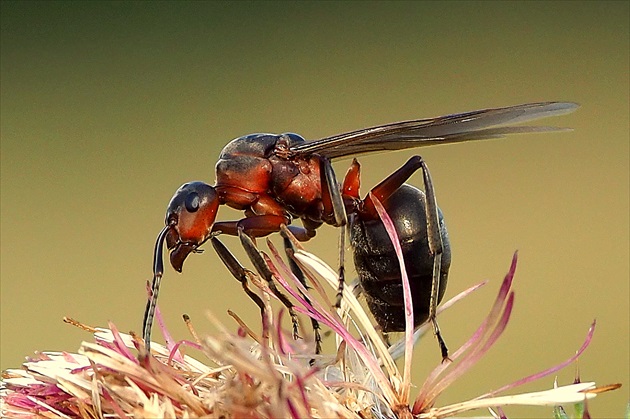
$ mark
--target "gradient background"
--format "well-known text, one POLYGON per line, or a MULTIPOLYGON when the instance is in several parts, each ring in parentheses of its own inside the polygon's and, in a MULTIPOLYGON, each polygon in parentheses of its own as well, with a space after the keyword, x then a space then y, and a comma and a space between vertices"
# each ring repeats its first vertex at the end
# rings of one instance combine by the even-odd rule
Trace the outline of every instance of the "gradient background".
MULTIPOLYGON (((61 323, 66 315, 95 326, 113 320, 120 329, 140 331, 145 301, 145 280, 150 277, 153 243, 163 224, 164 210, 176 187, 188 180, 214 181, 213 166, 224 143, 246 133, 294 131, 312 139, 375 124, 534 101, 567 100, 582 103, 579 112, 544 123, 575 128, 571 133, 516 136, 510 139, 383 154, 362 159, 364 192, 415 153, 421 153, 431 168, 441 208, 447 217, 454 255, 447 297, 490 277, 491 285, 440 317, 440 324, 453 350, 470 336, 488 309, 515 250, 519 249, 515 312, 506 333, 484 360, 446 392, 439 404, 470 398, 566 359, 580 346, 593 318, 598 320, 594 341, 580 360, 581 378, 603 385, 622 381, 625 386, 590 403, 594 417, 621 417, 628 399, 629 355, 629 191, 629 39, 627 2, 547 3, 235 3, 31 3, 1 2, 2 203, 1 282, 1 368, 17 367, 34 350, 76 350, 87 333, 61 323)), ((233 329, 225 310, 234 309, 252 325, 258 324, 255 307, 210 251, 188 259, 183 276, 167 269, 160 304, 176 337, 189 338, 179 318, 186 311, 202 333, 214 330, 203 314, 208 307, 233 329)), ((416 349, 414 379, 417 384, 439 360, 437 345, 430 339, 416 349)), ((337 233, 324 227, 308 247, 335 266, 337 233)), ((514 417, 551 417, 549 408, 508 409, 514 417)), ((573 381, 573 366, 558 374, 561 383, 573 381)), ((222 207, 221 220, 240 218, 238 213, 222 207)), ((527 389, 551 388, 553 376, 527 389)), ((349 160, 336 163, 338 173, 345 173, 349 160)))

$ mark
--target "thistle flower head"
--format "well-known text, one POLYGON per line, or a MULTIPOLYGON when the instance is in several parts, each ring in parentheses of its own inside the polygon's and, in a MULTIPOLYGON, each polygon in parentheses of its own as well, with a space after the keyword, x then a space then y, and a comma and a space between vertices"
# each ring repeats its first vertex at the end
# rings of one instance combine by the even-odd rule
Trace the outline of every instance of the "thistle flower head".
MULTIPOLYGON (((156 318, 167 345, 151 344, 151 355, 146 354, 143 342, 137 336, 120 333, 112 323, 107 329, 84 327, 94 335, 94 342, 82 342, 77 354, 44 351, 28 359, 21 368, 3 371, 0 412, 3 417, 119 418, 173 417, 306 418, 391 418, 443 418, 478 409, 494 408, 498 417, 505 417, 502 407, 512 405, 556 405, 582 402, 616 386, 597 388, 593 382, 581 382, 532 393, 502 395, 520 385, 547 376, 572 363, 581 355, 591 341, 595 324, 591 326, 583 345, 576 354, 560 364, 469 400, 443 407, 438 404, 439 396, 482 357, 499 338, 507 325, 514 306, 513 282, 517 259, 515 255, 489 313, 470 338, 450 355, 451 362, 439 362, 420 387, 416 398, 411 398, 410 368, 414 342, 427 330, 426 324, 415 330, 408 328, 403 339, 390 347, 386 345, 349 285, 344 289, 341 307, 335 310, 325 288, 337 289, 337 273, 316 256, 302 249, 295 250, 294 258, 306 275, 311 286, 308 290, 293 274, 269 240, 270 253, 265 258, 278 283, 293 299, 296 311, 318 321, 333 331, 336 350, 328 354, 315 354, 313 344, 305 340, 294 340, 288 328, 284 309, 276 309, 275 297, 265 282, 255 276, 251 278, 265 301, 265 317, 261 327, 250 327, 232 313, 238 325, 236 329, 224 326, 209 314, 218 331, 197 341, 175 341, 170 335, 157 309, 156 318), (198 360, 184 353, 187 348, 198 349, 204 358, 198 360), (406 357, 402 372, 397 367, 395 361, 400 356, 406 357)), ((442 311, 478 288, 481 284, 465 291, 441 306, 442 311)), ((408 300, 408 317, 413 314, 408 300)))

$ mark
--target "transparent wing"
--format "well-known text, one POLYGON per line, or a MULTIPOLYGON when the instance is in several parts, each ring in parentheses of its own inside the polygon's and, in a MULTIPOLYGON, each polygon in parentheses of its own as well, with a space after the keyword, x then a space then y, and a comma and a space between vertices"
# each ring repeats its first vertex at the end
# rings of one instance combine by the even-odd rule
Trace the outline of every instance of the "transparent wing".
POLYGON ((512 126, 510 125, 573 112, 579 105, 568 102, 544 102, 540 103, 523 104, 509 107, 480 110, 433 118, 404 121, 362 129, 300 144, 290 149, 292 156, 310 155, 316 153, 330 158, 334 158, 387 150, 395 150, 432 145, 503 137, 509 134, 563 130, 559 128, 540 126, 512 126))

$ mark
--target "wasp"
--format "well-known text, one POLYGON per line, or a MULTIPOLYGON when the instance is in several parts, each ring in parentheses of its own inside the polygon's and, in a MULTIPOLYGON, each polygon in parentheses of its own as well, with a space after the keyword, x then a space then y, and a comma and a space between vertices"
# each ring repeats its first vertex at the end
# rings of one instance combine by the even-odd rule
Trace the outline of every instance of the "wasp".
MULTIPOLYGON (((324 224, 340 227, 347 225, 348 215, 359 214, 356 196, 350 194, 344 199, 343 187, 338 184, 330 160, 362 154, 476 140, 499 138, 509 134, 554 131, 558 128, 539 126, 515 126, 515 124, 573 112, 579 105, 569 102, 540 102, 500 108, 486 109, 426 119, 409 120, 361 129, 316 140, 307 140, 295 133, 273 134, 251 134, 231 140, 222 150, 215 167, 215 184, 211 185, 197 181, 183 184, 175 193, 167 208, 164 227, 157 237, 154 252, 151 294, 146 306, 143 324, 143 336, 148 350, 150 342, 151 327, 163 271, 163 248, 165 242, 170 254, 170 265, 180 273, 189 254, 199 252, 202 244, 219 234, 239 236, 246 249, 252 249, 252 239, 280 231, 285 224, 299 241, 306 241, 315 236, 317 228, 324 224), (215 221, 221 204, 244 211, 245 218, 233 221, 215 221), (295 218, 301 220, 301 226, 291 224, 295 218)), ((343 185, 358 182, 358 170, 350 169, 343 185)), ((343 286, 343 263, 340 262, 338 304, 343 286)), ((259 271, 265 271, 253 251, 247 251, 259 271)), ((290 302, 276 290, 274 285, 272 289, 290 310, 290 302)), ((343 241, 344 233, 342 228, 339 260, 343 262, 343 241)), ((396 192, 397 187, 387 191, 396 198, 405 192, 396 192)), ((217 240, 211 240, 217 250, 222 251, 217 240)), ((239 272, 238 276, 245 289, 244 276, 239 272)), ((265 277, 270 281, 269 273, 265 272, 265 277)), ((297 335, 296 321, 293 334, 297 335)), ((403 207, 403 212, 411 212, 403 207)))

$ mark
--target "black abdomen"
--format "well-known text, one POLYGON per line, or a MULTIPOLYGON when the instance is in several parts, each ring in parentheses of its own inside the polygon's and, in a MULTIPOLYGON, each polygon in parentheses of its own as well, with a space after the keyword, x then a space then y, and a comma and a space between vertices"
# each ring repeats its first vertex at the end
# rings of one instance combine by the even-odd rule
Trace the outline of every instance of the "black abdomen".
MULTIPOLYGON (((357 218, 351 225, 351 243, 353 247, 355 267, 365 294, 369 309, 384 332, 404 331, 405 327, 404 302, 400 269, 394 248, 380 219, 363 221, 357 218)), ((404 184, 383 203, 396 229, 401 245, 411 289, 414 311, 414 322, 416 326, 424 322, 428 316, 432 283, 433 261, 428 245, 424 193, 411 185, 404 184)), ((448 236, 441 211, 439 215, 443 247, 438 304, 445 293, 451 258, 448 236)))

